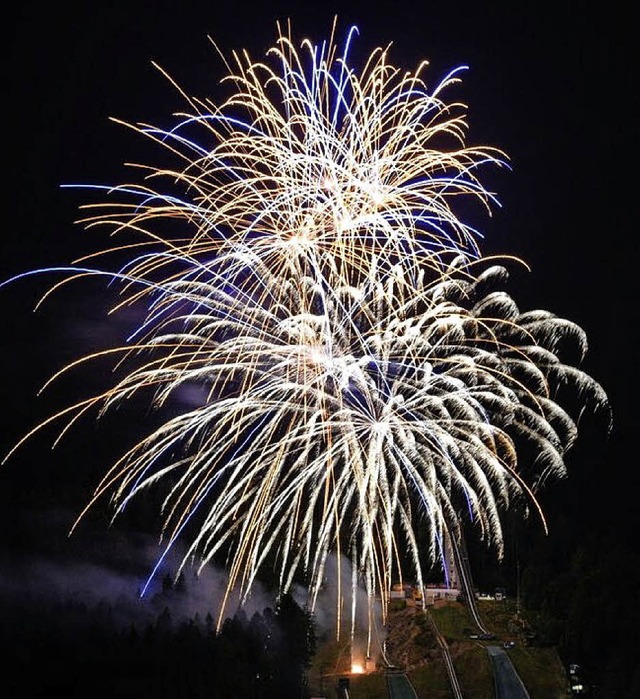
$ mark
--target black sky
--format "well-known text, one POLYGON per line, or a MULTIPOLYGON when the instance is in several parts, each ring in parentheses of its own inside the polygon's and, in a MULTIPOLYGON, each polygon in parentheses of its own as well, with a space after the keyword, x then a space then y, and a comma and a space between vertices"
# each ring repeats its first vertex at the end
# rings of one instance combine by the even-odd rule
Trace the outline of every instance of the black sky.
MULTIPOLYGON (((591 346, 583 367, 606 388, 614 410, 614 430, 607 440, 594 430, 570 458, 569 494, 573 500, 626 535, 639 524, 636 501, 640 481, 633 446, 639 427, 632 400, 638 389, 637 312, 636 295, 638 239, 634 223, 637 195, 634 188, 637 117, 632 106, 636 90, 629 15, 610 4, 556 2, 523 9, 528 3, 435 2, 269 3, 257 9, 243 3, 132 1, 124 3, 20 3, 4 25, 4 197, 0 279, 40 266, 66 264, 86 249, 86 234, 72 224, 82 197, 59 186, 72 183, 118 184, 126 174, 121 164, 137 156, 136 140, 107 118, 170 124, 170 114, 182 106, 176 93, 150 64, 156 60, 191 94, 215 96, 222 67, 207 39, 208 34, 226 49, 246 47, 257 58, 275 41, 277 20, 292 19, 296 35, 320 39, 328 34, 335 13, 343 27, 356 23, 361 33, 355 45, 363 52, 393 40, 392 60, 411 69, 423 58, 429 59, 434 83, 454 66, 469 65, 459 95, 469 106, 470 142, 500 146, 511 157, 512 172, 496 181, 503 208, 482 222, 488 250, 520 256, 533 267, 515 296, 522 308, 544 308, 576 322, 586 330, 591 346)), ((2 359, 0 451, 4 451, 47 410, 35 393, 53 369, 101 339, 102 329, 87 298, 76 298, 77 305, 50 304, 35 316, 31 313, 39 286, 31 281, 0 290, 3 314, 0 354, 2 359)), ((28 544, 23 512, 44 507, 78 509, 77 496, 91 488, 99 457, 88 445, 77 457, 77 473, 51 456, 47 436, 0 468, 0 488, 5 541, 13 552, 28 544)))

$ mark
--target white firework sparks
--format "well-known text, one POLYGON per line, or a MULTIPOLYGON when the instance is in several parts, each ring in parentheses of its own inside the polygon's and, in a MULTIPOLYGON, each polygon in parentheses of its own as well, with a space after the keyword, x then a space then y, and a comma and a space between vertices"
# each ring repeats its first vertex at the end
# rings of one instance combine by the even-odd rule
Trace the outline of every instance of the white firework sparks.
POLYGON ((586 336, 577 325, 542 311, 522 313, 502 289, 508 273, 502 263, 482 258, 477 232, 453 212, 459 197, 476 199, 489 211, 495 200, 477 179, 480 166, 505 164, 505 155, 490 147, 467 147, 464 104, 445 102, 444 94, 460 73, 455 70, 431 91, 422 78, 427 63, 407 73, 389 63, 389 48, 374 50, 359 72, 349 65, 353 28, 341 47, 334 39, 335 29, 327 43, 294 45, 290 30, 281 31, 264 61, 253 61, 246 53, 234 54, 226 65, 232 94, 220 105, 190 97, 177 86, 187 106, 170 131, 143 124, 127 125, 165 148, 174 167, 134 166, 139 182, 108 188, 107 202, 89 206, 84 225, 134 237, 101 253, 127 256, 127 262, 116 272, 100 271, 87 259, 79 261, 59 285, 87 275, 104 274, 123 284, 114 311, 143 306, 147 313, 132 341, 73 362, 51 380, 87 361, 115 359, 122 377, 106 391, 64 409, 33 429, 25 440, 49 423, 63 420, 62 435, 86 412, 100 413, 151 389, 158 408, 184 385, 205 386, 207 399, 168 420, 145 436, 108 471, 88 506, 111 494, 116 517, 136 495, 165 481, 162 539, 168 551, 179 538, 189 540, 185 563, 197 556, 205 566, 223 556, 229 567, 228 595, 235 590, 245 597, 266 565, 279 571, 282 592, 304 578, 313 608, 322 587, 327 556, 334 552, 349 556, 371 603, 382 598, 408 562, 420 586, 425 565, 439 556, 442 535, 472 521, 500 554, 503 542, 499 512, 522 498, 538 510, 534 491, 547 476, 564 474, 563 456, 578 434, 575 420, 554 399, 554 386, 571 382, 583 398, 603 407, 608 402, 601 387, 577 368, 561 363, 558 344, 568 337, 585 352, 586 336), (523 469, 516 458, 520 441, 536 445, 536 468, 523 469))

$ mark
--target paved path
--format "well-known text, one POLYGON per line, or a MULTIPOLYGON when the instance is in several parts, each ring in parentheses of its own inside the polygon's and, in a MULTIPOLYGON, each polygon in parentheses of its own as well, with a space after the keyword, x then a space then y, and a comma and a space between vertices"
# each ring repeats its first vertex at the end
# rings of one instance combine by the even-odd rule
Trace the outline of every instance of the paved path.
POLYGON ((515 669, 507 652, 502 648, 498 646, 487 646, 487 650, 489 654, 493 669, 496 692, 496 699, 531 699, 525 687, 515 669))
POLYGON ((388 672, 386 675, 389 699, 418 699, 417 695, 413 687, 404 673, 398 672, 388 672))

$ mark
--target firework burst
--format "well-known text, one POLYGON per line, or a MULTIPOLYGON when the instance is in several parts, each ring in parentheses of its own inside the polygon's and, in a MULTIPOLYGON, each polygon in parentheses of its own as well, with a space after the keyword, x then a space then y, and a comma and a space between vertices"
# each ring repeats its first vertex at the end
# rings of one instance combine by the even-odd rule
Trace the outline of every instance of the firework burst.
POLYGON ((584 354, 587 340, 579 326, 543 311, 522 312, 504 290, 508 261, 483 258, 477 231, 458 217, 453 206, 461 197, 478 201, 490 212, 496 198, 477 179, 481 166, 505 166, 506 156, 495 148, 466 146, 465 106, 444 99, 461 70, 455 70, 431 90, 425 82, 426 63, 407 73, 389 63, 390 47, 374 49, 359 71, 350 65, 353 28, 342 44, 335 40, 335 28, 326 43, 296 45, 289 29, 279 28, 275 45, 260 62, 243 52, 224 58, 230 95, 221 105, 190 97, 172 80, 187 104, 170 131, 143 124, 125 124, 165 149, 168 166, 134 165, 135 182, 103 189, 104 201, 87 206, 82 222, 88 229, 106 229, 116 242, 97 256, 78 261, 46 295, 75 279, 102 274, 121 285, 114 312, 143 307, 145 316, 129 342, 74 361, 51 380, 87 362, 114 360, 120 377, 106 390, 67 407, 37 426, 19 444, 51 422, 62 421, 61 436, 84 414, 100 414, 142 393, 159 409, 185 386, 204 386, 206 398, 155 427, 111 466, 80 518, 98 499, 111 496, 116 518, 139 493, 166 484, 161 537, 167 552, 179 539, 188 541, 184 564, 196 556, 204 565, 224 559, 229 573, 227 596, 235 589, 245 598, 266 565, 279 571, 281 591, 304 579, 312 609, 322 588, 327 557, 334 552, 348 556, 372 606, 379 595, 385 613, 386 592, 408 562, 420 586, 425 566, 441 555, 442 536, 472 522, 500 555, 503 539, 499 513, 518 500, 539 511, 534 492, 547 477, 564 475, 564 455, 577 436, 576 420, 553 398, 557 385, 572 384, 582 404, 607 405, 603 388, 580 370, 561 361, 561 343, 570 341, 584 354), (534 444, 538 459, 524 467, 518 462, 519 444, 534 444), (110 256, 127 260, 114 271, 95 263, 110 256))

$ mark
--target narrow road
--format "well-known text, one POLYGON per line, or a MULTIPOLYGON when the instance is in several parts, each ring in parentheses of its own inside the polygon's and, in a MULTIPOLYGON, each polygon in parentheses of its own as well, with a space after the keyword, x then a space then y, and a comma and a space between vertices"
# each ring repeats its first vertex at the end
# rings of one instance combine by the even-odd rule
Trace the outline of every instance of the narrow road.
POLYGON ((432 615, 427 612, 427 616, 431 627, 434 633, 441 652, 451 687, 455 699, 463 699, 463 695, 460 686, 446 640, 437 627, 432 615))
POLYGON ((413 687, 404 673, 389 671, 386 675, 389 699, 418 699, 417 695, 413 687))
POLYGON ((487 650, 492 664, 494 676, 496 695, 496 699, 530 699, 530 696, 515 669, 507 652, 502 648, 498 646, 487 646, 487 650))

